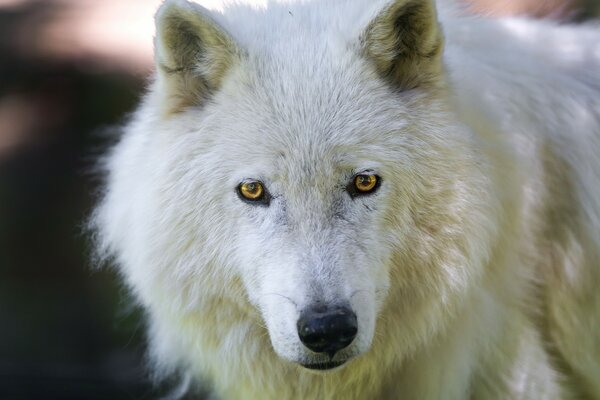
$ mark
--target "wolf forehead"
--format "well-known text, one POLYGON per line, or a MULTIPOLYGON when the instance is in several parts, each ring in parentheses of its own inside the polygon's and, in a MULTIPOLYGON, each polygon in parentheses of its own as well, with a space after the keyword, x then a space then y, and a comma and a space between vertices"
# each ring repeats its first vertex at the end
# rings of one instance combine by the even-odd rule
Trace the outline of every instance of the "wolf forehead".
POLYGON ((351 61, 345 57, 348 49, 357 47, 355 40, 362 35, 362 30, 381 8, 385 1, 345 1, 334 0, 326 2, 269 2, 268 9, 254 8, 241 4, 229 4, 224 13, 209 12, 213 21, 232 37, 241 48, 247 49, 249 54, 260 55, 264 58, 284 58, 286 66, 291 67, 312 64, 319 67, 351 61), (372 6, 378 2, 380 6, 372 6), (335 57, 327 59, 331 54, 335 57), (368 3, 374 3, 370 8, 368 3), (336 63, 330 62, 337 59, 336 63))
POLYGON ((250 137, 254 141, 258 140, 264 150, 274 152, 276 147, 284 153, 291 149, 297 150, 312 147, 314 151, 329 149, 335 152, 344 152, 344 147, 354 144, 375 144, 377 131, 383 134, 405 128, 409 111, 401 98, 391 96, 391 89, 378 78, 372 68, 357 50, 348 48, 343 53, 328 44, 320 44, 318 49, 296 37, 291 43, 280 51, 273 49, 264 52, 254 48, 245 49, 246 54, 234 61, 220 88, 212 97, 206 111, 221 113, 229 119, 228 124, 239 124, 231 133, 243 136, 243 131, 251 129, 259 131, 260 135, 250 137))

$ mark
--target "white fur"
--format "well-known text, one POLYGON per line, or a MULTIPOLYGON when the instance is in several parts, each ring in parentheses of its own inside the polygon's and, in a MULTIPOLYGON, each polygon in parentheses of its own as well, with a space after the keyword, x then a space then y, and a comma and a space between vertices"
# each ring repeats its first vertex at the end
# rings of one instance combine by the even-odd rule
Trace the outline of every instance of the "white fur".
POLYGON ((101 256, 112 256, 133 293, 148 313, 150 348, 158 371, 179 371, 207 384, 223 399, 557 399, 587 396, 600 399, 600 34, 597 26, 558 26, 553 23, 518 19, 491 20, 465 16, 443 9, 440 16, 446 40, 440 87, 395 91, 358 49, 360 35, 386 2, 331 0, 267 5, 263 10, 237 5, 211 16, 242 50, 208 101, 165 115, 167 75, 159 75, 121 139, 106 159, 108 175, 105 195, 93 218, 101 256), (351 358, 343 367, 324 373, 310 372, 297 364, 321 358, 303 347, 295 330, 299 312, 316 300, 331 304, 347 300, 357 314, 359 330, 356 340, 335 358, 351 358), (352 200, 344 190, 353 173, 372 170, 384 179, 377 194, 352 200), (245 178, 261 179, 274 198, 267 208, 241 202, 234 188, 245 178))

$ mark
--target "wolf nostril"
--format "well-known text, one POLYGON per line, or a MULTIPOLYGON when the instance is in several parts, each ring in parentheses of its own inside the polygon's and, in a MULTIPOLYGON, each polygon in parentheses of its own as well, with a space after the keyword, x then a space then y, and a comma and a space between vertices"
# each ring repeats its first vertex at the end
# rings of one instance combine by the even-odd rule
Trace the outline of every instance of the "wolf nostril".
POLYGON ((328 311, 326 308, 319 307, 318 309, 315 307, 303 313, 298 321, 297 326, 299 337, 303 344, 309 349, 317 353, 327 353, 332 357, 338 351, 349 346, 356 336, 357 332, 357 319, 355 313, 347 307, 339 307, 328 311))
POLYGON ((311 311, 312 311, 315 313, 326 313, 328 309, 326 304, 321 303, 317 303, 311 307, 311 311))

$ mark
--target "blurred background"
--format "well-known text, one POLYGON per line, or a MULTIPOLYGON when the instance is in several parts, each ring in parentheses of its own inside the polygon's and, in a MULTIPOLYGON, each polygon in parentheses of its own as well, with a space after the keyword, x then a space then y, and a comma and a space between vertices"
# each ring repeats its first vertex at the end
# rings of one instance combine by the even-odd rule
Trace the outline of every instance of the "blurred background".
MULTIPOLYGON (((111 127, 120 123, 133 111, 152 68, 153 15, 161 0, 0 0, 0 399, 156 399, 161 390, 152 387, 143 365, 144 343, 142 315, 132 305, 112 270, 93 270, 90 264, 88 240, 82 232, 82 226, 93 205, 99 181, 92 171, 95 159, 111 142, 111 127)), ((528 15, 538 18, 552 18, 566 21, 592 18, 600 13, 600 0, 465 0, 474 12, 495 15, 528 15)), ((221 1, 199 1, 209 8, 220 9, 221 1)))

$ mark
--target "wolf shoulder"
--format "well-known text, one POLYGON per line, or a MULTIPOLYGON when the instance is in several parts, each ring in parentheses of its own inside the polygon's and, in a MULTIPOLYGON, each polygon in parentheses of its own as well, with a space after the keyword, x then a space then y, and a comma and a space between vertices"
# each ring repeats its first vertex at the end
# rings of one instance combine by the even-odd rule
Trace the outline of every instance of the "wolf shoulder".
POLYGON ((457 108, 466 120, 479 119, 477 130, 492 130, 517 156, 519 167, 536 192, 545 191, 548 196, 570 204, 572 213, 579 209, 581 223, 587 225, 592 238, 598 243, 600 239, 600 176, 592 171, 600 171, 600 23, 574 25, 520 18, 495 19, 446 17, 441 14, 446 40, 445 60, 448 79, 457 108))

